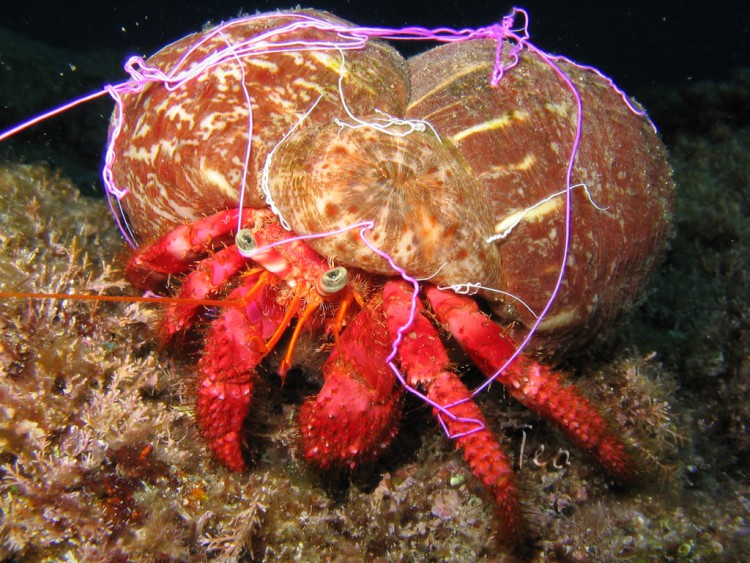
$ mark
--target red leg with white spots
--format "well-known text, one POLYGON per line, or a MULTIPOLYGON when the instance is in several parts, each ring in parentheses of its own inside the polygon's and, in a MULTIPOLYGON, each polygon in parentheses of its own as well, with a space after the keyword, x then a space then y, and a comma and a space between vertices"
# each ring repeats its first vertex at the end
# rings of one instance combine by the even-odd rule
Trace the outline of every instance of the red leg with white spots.
MULTIPOLYGON (((621 438, 611 431, 607 422, 596 407, 572 384, 566 384, 563 377, 546 366, 521 355, 497 377, 497 381, 506 387, 514 398, 560 428, 577 446, 589 450, 610 475, 623 483, 634 480, 636 472, 635 464, 621 438)), ((474 363, 489 377, 495 374, 505 363, 515 350, 515 343, 503 333, 502 329, 487 316, 480 312, 476 303, 473 299, 427 285, 425 291, 433 310, 440 321, 445 325, 474 363)))
MULTIPOLYGON (((399 347, 400 364, 409 384, 426 388, 428 398, 442 407, 460 402, 448 410, 456 419, 436 410, 435 414, 441 418, 451 435, 457 435, 456 446, 464 450, 464 457, 474 473, 494 498, 501 525, 500 532, 505 542, 514 543, 523 538, 524 528, 512 466, 496 439, 487 428, 480 409, 473 401, 469 390, 449 368, 449 360, 436 329, 424 315, 421 304, 418 300, 413 323, 407 330, 399 347), (485 427, 478 430, 479 424, 485 427)), ((411 287, 403 282, 388 282, 384 289, 384 304, 388 328, 392 339, 396 338, 398 330, 408 322, 411 305, 411 287)))
MULTIPOLYGON (((229 280, 238 274, 249 261, 239 253, 233 241, 241 211, 235 208, 216 213, 190 224, 178 226, 155 242, 139 250, 126 265, 126 275, 131 282, 142 289, 159 292, 163 289, 169 275, 182 274, 195 265, 198 265, 184 278, 178 298, 196 301, 193 303, 171 303, 168 307, 160 330, 163 341, 168 341, 192 323, 201 305, 198 301, 210 298, 229 280)), ((242 212, 242 227, 259 229, 273 219, 269 211, 245 208, 242 212)))
MULTIPOLYGON (((203 353, 198 365, 200 382, 196 407, 198 422, 209 446, 224 465, 235 470, 246 469, 241 453, 240 433, 251 402, 256 366, 278 341, 304 303, 298 322, 301 328, 321 301, 313 284, 328 268, 327 263, 302 242, 297 241, 253 254, 250 258, 243 256, 234 242, 240 210, 233 209, 214 214, 191 224, 178 227, 151 245, 138 252, 128 265, 127 274, 133 283, 144 289, 160 289, 168 275, 180 274, 195 266, 184 278, 179 297, 192 303, 170 303, 161 327, 161 336, 166 341, 191 324, 201 305, 200 301, 213 296, 239 275, 249 262, 258 264, 266 272, 246 276, 239 287, 227 296, 229 304, 211 324, 205 340, 203 353), (279 291, 269 282, 273 276, 294 290, 292 295, 281 297, 279 291)), ((280 227, 274 216, 267 210, 243 209, 242 227, 250 230, 248 235, 259 248, 295 236, 280 227)), ((292 343, 284 362, 290 363, 292 343)))
POLYGON ((284 317, 284 311, 277 301, 277 292, 274 287, 266 284, 261 276, 248 276, 240 286, 229 295, 229 300, 248 300, 242 303, 225 308, 217 319, 213 321, 206 338, 204 350, 198 365, 199 375, 199 386, 196 407, 197 421, 209 445, 221 463, 232 470, 241 471, 246 468, 241 452, 241 430, 251 402, 256 368, 266 351, 264 341, 270 338, 277 330, 284 317))

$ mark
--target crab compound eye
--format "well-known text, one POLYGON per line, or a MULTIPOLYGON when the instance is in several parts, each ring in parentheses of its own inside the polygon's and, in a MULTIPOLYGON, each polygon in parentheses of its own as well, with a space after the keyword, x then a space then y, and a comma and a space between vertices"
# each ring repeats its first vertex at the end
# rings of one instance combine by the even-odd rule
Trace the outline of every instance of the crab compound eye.
POLYGON ((326 297, 338 292, 348 285, 349 277, 346 268, 339 266, 325 272, 318 281, 317 287, 316 289, 321 296, 326 297))
POLYGON ((254 253, 257 248, 257 243, 255 238, 250 229, 241 229, 236 233, 235 240, 236 246, 240 254, 245 257, 249 257, 254 253))

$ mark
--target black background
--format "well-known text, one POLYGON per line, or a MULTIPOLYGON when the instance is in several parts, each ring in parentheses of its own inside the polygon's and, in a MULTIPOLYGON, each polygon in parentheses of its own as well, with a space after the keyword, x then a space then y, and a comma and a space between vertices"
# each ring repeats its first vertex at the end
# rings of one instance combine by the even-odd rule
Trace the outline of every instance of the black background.
MULTIPOLYGON (((527 0, 521 5, 530 13, 532 42, 548 51, 564 54, 575 60, 596 66, 628 90, 655 85, 675 85, 703 79, 726 79, 734 68, 750 65, 750 3, 735 1, 701 2, 632 0, 619 2, 585 0, 565 2, 527 0)), ((122 50, 123 59, 132 54, 150 55, 164 45, 200 28, 208 21, 215 23, 246 13, 294 7, 294 0, 245 2, 225 1, 173 1, 83 2, 78 0, 52 2, 30 1, 6 2, 0 13, 0 24, 29 38, 42 40, 49 44, 79 50, 102 48, 122 50)), ((466 27, 478 27, 498 21, 514 4, 507 2, 398 0, 342 1, 309 0, 301 6, 327 9, 357 24, 396 27, 407 25, 466 27)))

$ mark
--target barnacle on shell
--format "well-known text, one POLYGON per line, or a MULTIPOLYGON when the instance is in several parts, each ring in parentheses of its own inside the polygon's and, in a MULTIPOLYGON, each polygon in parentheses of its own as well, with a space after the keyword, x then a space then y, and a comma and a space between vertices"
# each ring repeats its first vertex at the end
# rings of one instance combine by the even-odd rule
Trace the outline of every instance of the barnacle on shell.
MULTIPOLYGON (((414 276, 436 280, 480 280, 487 285, 496 285, 499 268, 499 255, 494 245, 486 245, 485 240, 493 225, 485 192, 458 153, 442 141, 434 130, 412 131, 404 136, 383 131, 375 127, 347 127, 335 123, 323 128, 308 128, 284 141, 274 154, 269 177, 269 190, 282 215, 300 235, 345 229, 349 226, 371 222, 373 227, 365 232, 367 239, 390 256, 396 264, 414 276)), ((333 257, 340 262, 384 274, 394 274, 392 267, 361 240, 359 229, 350 229, 340 234, 310 240, 309 244, 323 255, 333 257)), ((377 125, 378 116, 371 116, 372 123, 377 125)))

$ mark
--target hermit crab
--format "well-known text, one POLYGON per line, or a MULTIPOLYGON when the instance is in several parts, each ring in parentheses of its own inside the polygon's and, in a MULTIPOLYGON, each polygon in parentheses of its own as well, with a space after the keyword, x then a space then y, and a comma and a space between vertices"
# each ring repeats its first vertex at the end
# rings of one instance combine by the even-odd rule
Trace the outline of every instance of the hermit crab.
POLYGON ((616 480, 630 482, 638 470, 627 444, 594 405, 541 360, 581 348, 634 301, 663 248, 673 201, 673 186, 663 147, 644 113, 599 72, 544 53, 529 43, 523 28, 513 29, 516 12, 495 26, 473 31, 359 28, 320 11, 263 14, 230 22, 174 42, 147 60, 134 59, 128 64, 133 80, 110 91, 118 103, 111 124, 104 179, 125 236, 138 248, 127 266, 128 279, 142 290, 185 298, 169 306, 161 328, 162 339, 170 341, 212 310, 199 365, 196 418, 211 450, 225 467, 244 471, 242 425, 251 405, 256 368, 270 354, 282 354, 279 371, 283 377, 295 362, 294 347, 301 334, 311 335, 325 355, 322 390, 300 408, 299 421, 305 458, 320 467, 350 467, 375 458, 389 446, 398 429, 400 398, 405 388, 427 401, 497 505, 502 537, 514 542, 524 529, 512 467, 445 350, 457 345, 479 370, 508 389, 510 395, 562 429, 579 448, 587 449, 616 480), (410 34, 447 43, 408 60, 378 38, 404 38, 410 34))

